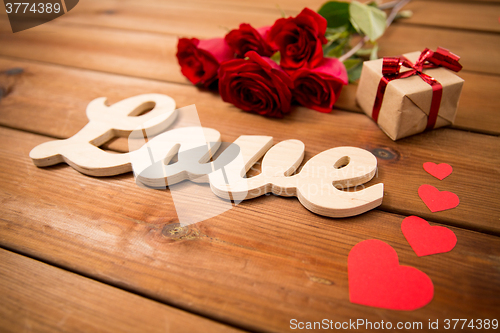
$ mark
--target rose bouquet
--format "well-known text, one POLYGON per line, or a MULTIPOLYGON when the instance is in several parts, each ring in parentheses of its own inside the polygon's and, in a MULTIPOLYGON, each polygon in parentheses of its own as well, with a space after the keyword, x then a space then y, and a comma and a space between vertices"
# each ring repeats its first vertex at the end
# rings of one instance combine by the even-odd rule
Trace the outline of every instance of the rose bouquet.
POLYGON ((180 38, 178 44, 177 58, 183 74, 192 83, 203 88, 218 89, 222 99, 245 111, 258 113, 262 115, 280 118, 290 112, 292 103, 296 103, 321 112, 330 112, 338 98, 343 86, 359 78, 363 58, 376 58, 377 48, 375 40, 380 37, 397 12, 407 0, 403 0, 391 5, 393 9, 388 20, 383 9, 371 4, 367 5, 354 1, 350 3, 332 1, 325 3, 317 13, 305 7, 296 17, 280 18, 271 26, 255 28, 245 23, 227 33, 225 37, 202 40, 194 38, 180 38), (361 41, 351 48, 352 38, 357 35, 361 35, 361 41), (369 40, 374 45, 369 49, 361 47, 369 40))

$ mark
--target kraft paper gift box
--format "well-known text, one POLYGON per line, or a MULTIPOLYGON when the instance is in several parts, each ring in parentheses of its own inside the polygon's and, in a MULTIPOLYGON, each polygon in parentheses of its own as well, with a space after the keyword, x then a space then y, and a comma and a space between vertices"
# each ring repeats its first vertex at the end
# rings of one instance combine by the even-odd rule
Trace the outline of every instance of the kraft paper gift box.
MULTIPOLYGON (((404 78, 393 79, 389 81, 382 96, 382 103, 377 116, 374 118, 380 127, 393 141, 422 132, 427 129, 437 128, 453 124, 463 84, 463 80, 452 71, 444 67, 440 67, 428 69, 424 67, 423 72, 441 84, 442 88, 442 94, 435 124, 428 124, 433 96, 433 87, 417 74, 404 78)), ((374 106, 377 94, 382 95, 378 91, 380 82, 383 76, 382 72, 384 59, 364 62, 356 96, 356 100, 365 113, 373 119, 374 111, 374 106)), ((440 47, 434 54, 439 56, 438 52, 446 52, 453 57, 452 69, 456 71, 460 70, 461 66, 458 62, 459 57, 440 47)), ((422 52, 403 54, 411 63, 411 65, 415 65, 421 55, 426 51, 434 53, 426 49, 422 52)), ((412 70, 401 66, 400 73, 412 70)), ((430 66, 435 66, 433 63, 425 62, 430 66)), ((447 66, 446 60, 443 66, 447 66)))

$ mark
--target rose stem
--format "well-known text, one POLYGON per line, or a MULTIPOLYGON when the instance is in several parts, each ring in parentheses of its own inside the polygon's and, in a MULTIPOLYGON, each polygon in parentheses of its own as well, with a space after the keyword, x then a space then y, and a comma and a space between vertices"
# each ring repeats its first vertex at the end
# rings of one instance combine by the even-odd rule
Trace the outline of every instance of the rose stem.
MULTIPOLYGON (((392 8, 392 9, 386 21, 386 27, 389 27, 392 23, 400 9, 412 0, 401 0, 396 2, 387 3, 384 8, 392 8)), ((349 58, 353 55, 360 49, 364 46, 365 43, 369 40, 369 36, 364 36, 353 48, 339 58, 338 57, 339 61, 343 62, 349 58)))

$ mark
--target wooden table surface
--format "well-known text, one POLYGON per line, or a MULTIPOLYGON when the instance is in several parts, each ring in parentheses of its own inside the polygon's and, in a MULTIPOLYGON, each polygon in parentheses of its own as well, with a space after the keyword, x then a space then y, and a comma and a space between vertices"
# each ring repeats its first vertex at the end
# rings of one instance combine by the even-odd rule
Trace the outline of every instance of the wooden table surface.
MULTIPOLYGON (((13 35, 4 11, 0 16, 0 197, 1 201, 0 236, 0 332, 46 331, 227 332, 241 331, 291 331, 290 320, 312 322, 326 319, 341 322, 362 318, 369 321, 422 322, 425 331, 430 321, 449 319, 500 319, 500 42, 500 1, 433 1, 415 0, 405 7, 413 11, 413 17, 393 24, 380 41, 380 57, 444 46, 460 56, 464 69, 459 74, 465 81, 455 126, 392 142, 354 103, 356 85, 347 86, 331 115, 298 107, 282 121, 249 114, 223 102, 218 95, 196 89, 181 74, 175 57, 177 36, 216 37, 246 21, 256 26, 272 24, 280 15, 277 4, 289 15, 295 15, 306 5, 316 11, 324 0, 240 0, 126 1, 104 0, 82 0, 72 11, 51 22, 13 35), (92 99, 106 95, 111 103, 143 93, 160 93, 172 96, 180 108, 195 103, 203 126, 220 130, 224 141, 231 142, 241 135, 271 135, 276 142, 297 138, 306 144, 306 160, 318 153, 337 146, 357 146, 373 152, 378 157, 379 175, 367 185, 383 182, 386 190, 381 207, 359 216, 345 219, 324 218, 308 211, 294 198, 265 196, 247 201, 217 217, 171 232, 178 220, 169 190, 149 190, 136 186, 132 174, 104 178, 86 177, 65 164, 37 169, 29 158, 30 149, 43 142, 72 136, 87 123, 85 108, 92 99), (436 291, 430 304, 416 311, 383 310, 350 303, 347 274, 347 257, 352 246, 366 239, 380 239, 396 249, 401 264, 413 266, 428 274, 436 291), (456 234, 459 243, 448 253, 417 258, 401 231, 401 221, 410 214, 420 216, 434 225, 446 225, 456 234), (461 204, 456 208, 432 214, 417 195, 417 188, 424 183, 458 194, 461 204), (422 170, 426 161, 450 163, 455 171, 442 182, 422 170)), ((112 151, 128 151, 126 138, 116 138, 103 147, 112 151)))

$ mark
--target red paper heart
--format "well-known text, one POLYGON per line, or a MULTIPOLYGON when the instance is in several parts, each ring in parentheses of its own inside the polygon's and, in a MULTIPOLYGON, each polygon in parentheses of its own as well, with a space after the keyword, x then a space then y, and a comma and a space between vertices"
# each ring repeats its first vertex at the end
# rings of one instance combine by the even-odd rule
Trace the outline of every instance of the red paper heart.
POLYGON ((457 207, 460 201, 457 195, 451 192, 445 191, 440 191, 433 186, 426 184, 420 186, 418 190, 418 194, 423 201, 432 212, 436 212, 445 210, 457 207))
POLYGON ((431 162, 427 162, 423 164, 423 166, 424 170, 433 176, 441 180, 442 180, 448 176, 452 173, 453 169, 449 164, 443 163, 436 165, 435 163, 431 162))
POLYGON ((407 266, 400 266, 396 251, 389 245, 379 240, 372 239, 360 242, 351 249, 348 258, 348 267, 350 302, 375 307, 397 310, 414 310, 423 307, 433 299, 434 289, 431 279, 423 272, 415 268, 407 266))
POLYGON ((430 226, 426 220, 416 216, 409 216, 402 221, 401 229, 405 237, 412 248, 419 257, 433 254, 449 252, 454 248, 457 242, 457 238, 453 231, 445 227, 437 226, 430 226))

